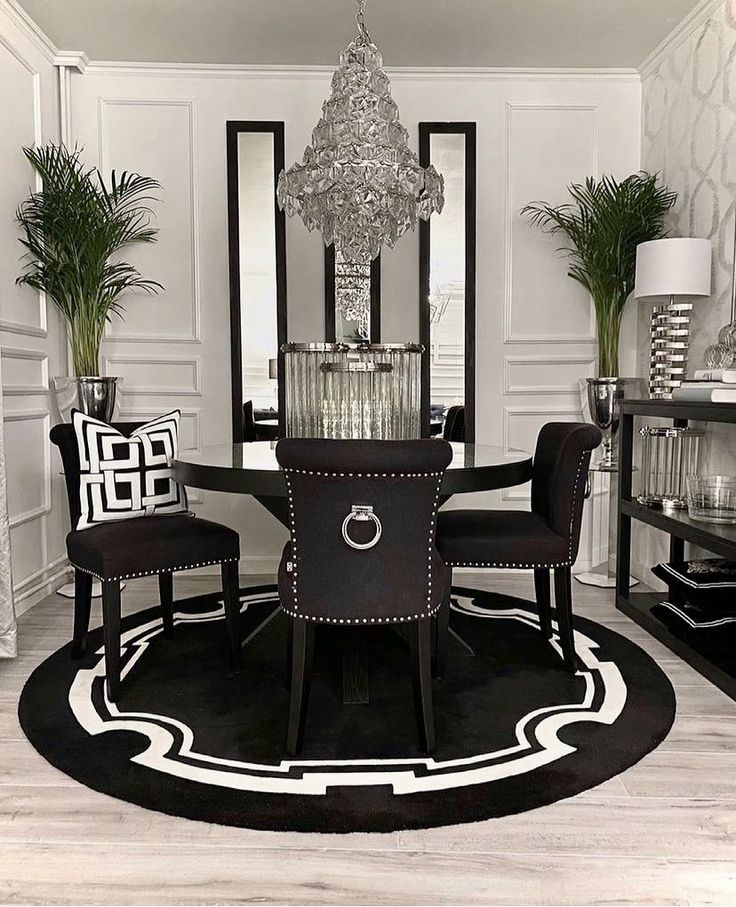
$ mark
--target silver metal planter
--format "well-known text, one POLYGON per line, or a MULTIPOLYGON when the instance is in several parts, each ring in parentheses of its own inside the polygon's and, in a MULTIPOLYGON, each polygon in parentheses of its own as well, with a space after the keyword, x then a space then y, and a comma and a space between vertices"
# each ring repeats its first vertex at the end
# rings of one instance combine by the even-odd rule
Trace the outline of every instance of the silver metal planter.
POLYGON ((596 464, 598 469, 613 470, 617 469, 617 456, 614 443, 619 424, 619 404, 627 392, 631 395, 635 388, 641 386, 641 379, 613 377, 586 378, 584 384, 581 380, 581 390, 583 411, 601 431, 603 435, 602 448, 602 455, 596 464))
POLYGON ((76 409, 92 417, 109 423, 114 417, 118 385, 122 382, 122 378, 114 377, 85 376, 83 377, 54 377, 54 387, 59 414, 64 422, 70 422, 72 408, 76 409))

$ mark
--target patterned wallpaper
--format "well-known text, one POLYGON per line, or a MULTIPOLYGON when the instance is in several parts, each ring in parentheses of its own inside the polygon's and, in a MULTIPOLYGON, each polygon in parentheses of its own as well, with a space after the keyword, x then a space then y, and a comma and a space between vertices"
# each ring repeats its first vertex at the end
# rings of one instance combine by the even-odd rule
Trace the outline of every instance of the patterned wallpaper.
MULTIPOLYGON (((643 80, 642 168, 650 172, 660 171, 664 182, 679 195, 671 220, 670 235, 708 237, 713 241, 714 253, 713 297, 694 301, 689 373, 702 366, 704 349, 716 341, 719 329, 729 321, 734 267, 734 242, 736 206, 736 0, 725 0, 722 6, 643 80)), ((647 569, 650 565, 667 558, 666 536, 636 523, 632 572, 655 588, 664 588, 647 569)), ((732 426, 710 426, 701 465, 702 471, 736 474, 736 453, 732 426)), ((638 304, 638 357, 640 374, 648 375, 649 325, 650 305, 638 304)))
MULTIPOLYGON (((670 235, 709 237, 714 243, 714 292, 711 300, 695 301, 690 371, 701 366, 704 349, 715 340, 719 329, 730 320, 730 303, 734 264, 734 216, 736 209, 736 0, 727 0, 702 26, 667 57, 643 82, 642 168, 651 172, 659 171, 665 183, 679 194, 678 203, 672 218, 670 235)), ((639 324, 640 363, 644 375, 648 338, 649 306, 640 305, 639 324)))

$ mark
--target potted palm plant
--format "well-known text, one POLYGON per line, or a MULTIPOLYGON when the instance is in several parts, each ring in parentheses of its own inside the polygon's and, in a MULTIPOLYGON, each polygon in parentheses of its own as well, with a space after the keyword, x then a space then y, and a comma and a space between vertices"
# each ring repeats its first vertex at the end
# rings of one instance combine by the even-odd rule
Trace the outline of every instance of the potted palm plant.
POLYGON ((106 323, 115 315, 122 317, 121 294, 136 289, 155 294, 162 287, 158 282, 143 278, 137 268, 119 257, 124 249, 134 244, 155 242, 158 230, 151 226, 152 213, 150 203, 157 200, 153 193, 161 187, 157 180, 131 172, 112 172, 108 183, 98 169, 84 166, 80 149, 71 150, 52 143, 40 148, 24 147, 23 152, 42 182, 42 190, 32 193, 17 209, 16 218, 21 230, 20 242, 25 247, 24 270, 16 282, 45 293, 65 318, 74 378, 54 378, 60 412, 67 414, 73 404, 89 414, 109 422, 112 417, 118 378, 100 376, 100 348, 106 323))
POLYGON ((617 401, 623 397, 626 379, 619 377, 619 338, 624 308, 634 288, 637 245, 666 235, 666 218, 678 196, 659 183, 659 176, 641 172, 629 176, 620 182, 610 175, 603 175, 599 181, 589 176, 583 184, 571 184, 567 189, 573 201, 555 207, 545 202, 534 202, 525 206, 521 213, 548 234, 564 236, 564 245, 559 249, 569 257, 568 276, 580 283, 591 295, 596 317, 598 348, 597 378, 587 379, 587 397, 592 417, 604 433, 604 451, 602 464, 613 466, 612 440, 617 424, 617 401))

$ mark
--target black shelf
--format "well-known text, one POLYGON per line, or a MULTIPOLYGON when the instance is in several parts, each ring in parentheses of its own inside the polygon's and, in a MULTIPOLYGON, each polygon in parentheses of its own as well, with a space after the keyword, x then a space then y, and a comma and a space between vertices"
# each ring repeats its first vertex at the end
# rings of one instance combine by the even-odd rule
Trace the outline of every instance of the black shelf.
POLYGON ((726 627, 724 632, 712 629, 706 630, 693 630, 678 621, 677 617, 658 606, 667 594, 650 592, 638 592, 618 599, 619 609, 727 694, 736 700, 736 665, 733 654, 736 643, 736 629, 726 627))
POLYGON ((659 400, 654 399, 636 400, 631 399, 621 401, 621 415, 639 415, 677 420, 707 422, 736 423, 736 405, 723 403, 659 400))
POLYGON ((733 628, 702 630, 690 629, 660 605, 663 596, 652 592, 631 593, 629 585, 631 562, 631 520, 638 520, 668 534, 670 538, 670 560, 684 560, 684 544, 689 542, 719 556, 736 559, 736 526, 708 524, 692 520, 684 511, 667 512, 642 505, 632 499, 634 416, 671 419, 675 426, 684 427, 691 421, 736 424, 736 405, 699 402, 650 400, 624 400, 621 404, 619 505, 618 509, 617 608, 633 620, 730 696, 736 700, 736 633, 733 628))
POLYGON ((668 512, 642 505, 634 501, 621 501, 621 512, 640 521, 646 523, 671 535, 697 545, 722 557, 736 558, 736 525, 708 524, 693 520, 688 515, 686 511, 676 512, 668 512))

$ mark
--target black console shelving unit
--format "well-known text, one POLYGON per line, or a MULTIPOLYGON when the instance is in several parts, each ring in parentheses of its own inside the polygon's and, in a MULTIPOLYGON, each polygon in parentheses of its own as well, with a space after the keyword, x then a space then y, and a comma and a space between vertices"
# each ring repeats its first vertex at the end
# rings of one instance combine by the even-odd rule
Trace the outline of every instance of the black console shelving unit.
POLYGON ((636 416, 670 419, 675 427, 686 427, 691 421, 736 424, 736 405, 656 400, 625 400, 621 402, 619 495, 616 600, 618 608, 726 693, 736 700, 736 634, 733 630, 702 632, 682 626, 664 609, 658 607, 662 594, 651 592, 631 592, 629 585, 631 558, 632 520, 639 520, 668 534, 670 538, 670 560, 683 560, 686 541, 697 545, 718 556, 736 559, 736 526, 709 524, 691 520, 685 512, 665 512, 638 504, 632 497, 634 422, 636 416))

